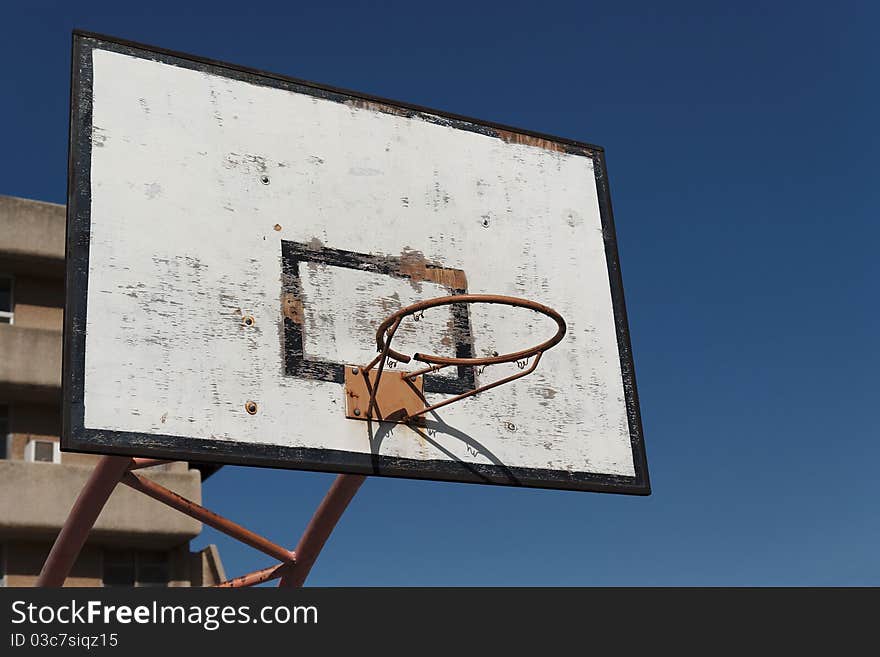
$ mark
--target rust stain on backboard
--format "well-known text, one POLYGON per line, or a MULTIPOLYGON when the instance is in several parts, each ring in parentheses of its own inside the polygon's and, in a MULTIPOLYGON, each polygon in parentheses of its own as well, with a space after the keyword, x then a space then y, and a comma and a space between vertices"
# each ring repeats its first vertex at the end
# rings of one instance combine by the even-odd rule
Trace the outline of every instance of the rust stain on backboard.
POLYGON ((317 237, 313 237, 310 241, 306 243, 306 247, 314 251, 319 251, 324 248, 322 241, 317 237))
MULTIPOLYGON (((482 134, 494 136, 509 144, 519 144, 525 146, 531 146, 558 153, 567 153, 590 156, 594 149, 570 143, 564 143, 494 126, 488 129, 476 130, 482 134)), ((344 101, 349 107, 409 118, 419 118, 430 121, 433 116, 431 112, 426 113, 414 108, 401 107, 363 98, 349 98, 344 101)), ((473 125, 472 121, 465 119, 460 119, 461 123, 473 125)), ((449 125, 446 121, 439 120, 440 125, 449 125)))
POLYGON ((282 304, 282 312, 284 316, 300 326, 304 321, 304 313, 302 301, 292 293, 283 293, 281 298, 282 304))
MULTIPOLYGON (((498 127, 493 127, 486 131, 479 131, 489 135, 493 135, 507 143, 525 145, 536 147, 550 151, 565 153, 575 153, 579 155, 590 155, 590 149, 585 147, 577 146, 514 131, 498 127)), ((349 98, 343 102, 349 107, 409 118, 416 117, 428 118, 428 115, 417 110, 360 98, 349 98)))
POLYGON ((467 290, 467 282, 465 274, 462 270, 443 267, 437 264, 429 262, 421 252, 406 248, 401 253, 397 270, 400 275, 408 277, 415 281, 427 281, 436 283, 455 290, 467 290))
POLYGON ((561 152, 568 152, 570 148, 561 143, 545 139, 534 137, 530 135, 515 132, 496 128, 495 132, 498 137, 507 143, 525 145, 537 147, 546 150, 561 152))
POLYGON ((407 117, 412 116, 413 112, 407 109, 370 100, 358 98, 350 98, 345 100, 346 105, 353 108, 362 109, 400 116, 407 117))

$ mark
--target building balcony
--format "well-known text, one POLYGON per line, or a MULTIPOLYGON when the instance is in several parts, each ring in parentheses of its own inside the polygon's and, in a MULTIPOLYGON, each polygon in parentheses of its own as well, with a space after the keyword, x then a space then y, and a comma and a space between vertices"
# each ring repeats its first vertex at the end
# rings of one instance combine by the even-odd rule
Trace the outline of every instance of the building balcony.
POLYGON ((11 269, 22 272, 29 272, 42 276, 62 276, 64 268, 66 211, 63 205, 42 202, 0 195, 0 259, 0 269, 11 269))
POLYGON ((59 398, 61 383, 62 334, 58 331, 32 328, 0 323, 0 392, 11 398, 59 398))
MULTIPOLYGON (((47 540, 56 536, 92 470, 90 466, 7 460, 0 460, 0 539, 47 540)), ((136 545, 153 549, 165 549, 185 543, 200 533, 201 523, 120 483, 115 490, 90 533, 90 542, 108 545, 136 545)), ((197 503, 201 502, 201 478, 196 470, 164 471, 157 468, 141 470, 138 474, 143 475, 197 503)))

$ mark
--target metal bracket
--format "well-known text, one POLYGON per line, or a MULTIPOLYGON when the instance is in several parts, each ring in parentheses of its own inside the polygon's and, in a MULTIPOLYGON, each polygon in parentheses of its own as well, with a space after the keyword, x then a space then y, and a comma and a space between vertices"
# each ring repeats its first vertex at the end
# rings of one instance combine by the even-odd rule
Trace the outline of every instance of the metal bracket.
POLYGON ((423 412, 425 405, 425 399, 423 393, 423 379, 421 375, 409 379, 410 372, 379 372, 375 369, 365 370, 361 365, 348 365, 345 369, 344 385, 346 402, 346 417, 350 419, 370 420, 394 422, 409 422, 411 417, 423 412), (378 379, 380 383, 375 391, 375 400, 371 405, 371 398, 378 379))

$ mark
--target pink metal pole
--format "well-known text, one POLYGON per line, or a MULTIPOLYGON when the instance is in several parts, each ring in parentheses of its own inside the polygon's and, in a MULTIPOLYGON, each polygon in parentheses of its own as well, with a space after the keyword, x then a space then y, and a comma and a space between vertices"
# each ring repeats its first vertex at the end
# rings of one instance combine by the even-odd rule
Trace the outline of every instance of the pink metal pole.
POLYGON ((131 457, 104 456, 97 464, 75 502, 44 564, 36 584, 39 587, 62 587, 87 538, 88 534, 113 491, 132 463, 131 457))
POLYGON ((364 475, 341 474, 336 477, 328 492, 315 512, 294 551, 296 555, 296 564, 281 579, 278 587, 302 587, 321 550, 350 502, 366 478, 364 475))
POLYGON ((220 531, 283 562, 289 562, 295 560, 295 554, 284 548, 224 517, 219 515, 151 480, 128 472, 121 478, 122 483, 138 491, 220 531))
POLYGON ((252 586, 279 578, 283 576, 292 565, 288 563, 283 564, 278 564, 238 577, 219 583, 214 587, 223 588, 235 588, 252 586))

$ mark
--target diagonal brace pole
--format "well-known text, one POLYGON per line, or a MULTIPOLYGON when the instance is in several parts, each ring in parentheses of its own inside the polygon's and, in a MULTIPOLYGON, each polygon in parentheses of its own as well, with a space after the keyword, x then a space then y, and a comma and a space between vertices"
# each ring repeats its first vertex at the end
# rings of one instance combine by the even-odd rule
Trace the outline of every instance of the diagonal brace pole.
POLYGON ((294 551, 296 555, 296 564, 282 576, 279 587, 302 587, 321 550, 350 502, 366 478, 366 475, 340 474, 336 478, 311 519, 294 551))
POLYGON ((285 563, 281 564, 276 564, 220 583, 214 586, 214 588, 240 588, 253 586, 282 577, 293 565, 292 563, 285 563))
POLYGON ((62 587, 86 540, 89 533, 116 486, 132 464, 132 458, 115 456, 104 456, 97 464, 75 502, 49 553, 38 578, 36 587, 62 587))
POLYGON ((258 550, 283 562, 290 562, 295 560, 295 555, 283 547, 223 517, 153 481, 129 472, 122 477, 121 482, 126 485, 180 512, 204 523, 258 550))

